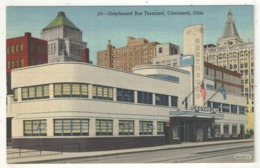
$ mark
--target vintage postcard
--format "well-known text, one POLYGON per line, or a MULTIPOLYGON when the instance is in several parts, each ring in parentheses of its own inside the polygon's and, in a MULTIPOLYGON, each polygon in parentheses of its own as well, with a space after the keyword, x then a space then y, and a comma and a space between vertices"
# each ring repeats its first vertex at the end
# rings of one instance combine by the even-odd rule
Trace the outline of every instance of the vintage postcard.
POLYGON ((89 6, 14 6, 6 6, 6 107, 6 160, 8 164, 20 164, 71 163, 75 164, 104 163, 250 163, 255 162, 254 143, 254 82, 255 76, 254 5, 177 5, 89 6))

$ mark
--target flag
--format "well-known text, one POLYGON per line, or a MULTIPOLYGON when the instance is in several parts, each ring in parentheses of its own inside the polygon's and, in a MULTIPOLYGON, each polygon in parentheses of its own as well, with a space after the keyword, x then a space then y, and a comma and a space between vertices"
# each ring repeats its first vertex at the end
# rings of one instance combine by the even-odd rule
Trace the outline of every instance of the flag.
POLYGON ((226 92, 223 86, 222 88, 221 86, 220 91, 221 95, 222 94, 224 99, 226 100, 226 92))
POLYGON ((203 80, 200 86, 200 90, 201 96, 205 101, 206 94, 206 91, 204 83, 204 82, 203 80))
POLYGON ((189 66, 193 65, 193 55, 189 55, 187 56, 181 56, 180 59, 180 66, 189 66))

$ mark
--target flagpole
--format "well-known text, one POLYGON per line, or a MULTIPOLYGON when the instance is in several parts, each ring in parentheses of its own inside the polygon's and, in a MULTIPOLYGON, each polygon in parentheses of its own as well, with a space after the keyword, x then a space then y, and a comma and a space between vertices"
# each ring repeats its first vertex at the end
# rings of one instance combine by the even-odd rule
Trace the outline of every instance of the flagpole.
POLYGON ((221 85, 220 89, 219 87, 216 92, 204 103, 204 105, 216 95, 222 87, 221 85))
MULTIPOLYGON (((189 98, 190 96, 194 91, 194 90, 198 88, 202 82, 202 81, 196 86, 197 87, 193 89, 193 90, 188 94, 189 95, 184 98, 189 98)), ((182 102, 183 104, 185 100, 183 100, 182 102)))
MULTIPOLYGON (((193 106, 195 104, 194 101, 195 103, 194 95, 194 91, 200 86, 203 81, 203 80, 194 88, 193 89, 185 98, 182 102, 183 105, 184 103, 191 95, 192 93, 193 95, 193 106)), ((194 81, 192 85, 194 86, 194 81)))

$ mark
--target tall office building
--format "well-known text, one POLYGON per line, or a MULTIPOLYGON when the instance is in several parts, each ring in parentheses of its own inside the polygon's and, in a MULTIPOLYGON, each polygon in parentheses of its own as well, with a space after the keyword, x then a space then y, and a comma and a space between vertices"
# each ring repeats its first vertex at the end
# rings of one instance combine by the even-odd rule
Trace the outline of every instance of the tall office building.
POLYGON ((106 50, 100 51, 97 52, 97 65, 105 67, 113 68, 125 71, 131 71, 134 66, 138 65, 147 64, 151 64, 152 60, 155 56, 156 52, 156 46, 157 42, 150 42, 146 39, 142 38, 138 38, 128 37, 128 42, 127 46, 118 48, 116 48, 112 45, 110 40, 108 41, 107 48, 106 50))
POLYGON ((254 106, 253 108, 254 100, 254 43, 250 42, 251 43, 246 43, 241 39, 239 35, 234 21, 232 12, 229 10, 227 17, 226 25, 222 35, 218 40, 216 46, 210 45, 205 46, 204 54, 206 62, 228 69, 232 71, 237 72, 242 74, 242 94, 248 98, 248 127, 246 128, 253 129, 254 124, 253 119, 254 106))
POLYGON ((56 18, 52 21, 44 28, 43 29, 41 33, 41 38, 47 41, 48 41, 48 57, 49 63, 54 62, 72 61, 81 62, 85 62, 89 63, 89 50, 87 47, 87 43, 82 40, 82 31, 77 27, 66 17, 65 13, 61 11, 62 12, 59 12, 56 18))

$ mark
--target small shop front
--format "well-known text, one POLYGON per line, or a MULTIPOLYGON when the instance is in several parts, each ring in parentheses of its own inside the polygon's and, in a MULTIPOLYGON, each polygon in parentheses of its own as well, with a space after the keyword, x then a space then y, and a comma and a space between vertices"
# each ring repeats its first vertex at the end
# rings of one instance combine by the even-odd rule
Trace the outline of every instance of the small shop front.
POLYGON ((166 144, 176 144, 184 142, 194 142, 211 141, 215 139, 214 134, 215 136, 214 130, 215 120, 219 119, 223 119, 223 114, 213 112, 197 111, 188 110, 184 111, 171 111, 170 114, 170 122, 168 125, 168 129, 166 126, 166 144))

